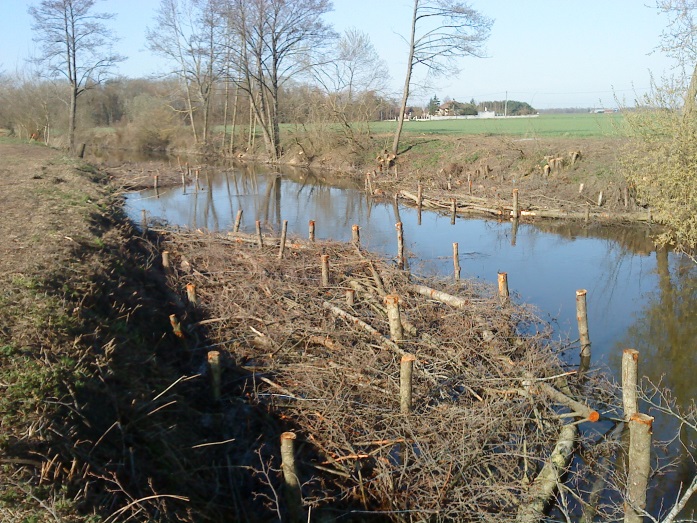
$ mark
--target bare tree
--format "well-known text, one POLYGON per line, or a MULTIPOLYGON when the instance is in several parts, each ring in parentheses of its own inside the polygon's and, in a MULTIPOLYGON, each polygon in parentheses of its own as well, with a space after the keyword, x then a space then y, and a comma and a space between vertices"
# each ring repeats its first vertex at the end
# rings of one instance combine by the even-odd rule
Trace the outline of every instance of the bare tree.
POLYGON ((41 46, 41 53, 36 60, 41 65, 45 67, 50 77, 66 77, 70 87, 68 135, 70 151, 75 151, 75 139, 77 104, 78 97, 86 90, 106 79, 114 66, 125 58, 112 51, 111 46, 115 39, 113 34, 102 22, 112 19, 114 15, 105 13, 94 13, 95 0, 43 0, 36 6, 31 6, 28 11, 35 21, 32 27, 35 36, 34 40, 41 46))
POLYGON ((493 20, 482 15, 470 7, 467 3, 454 0, 414 0, 413 12, 409 46, 409 54, 397 130, 395 134, 392 149, 393 154, 397 154, 410 88, 412 73, 416 65, 425 65, 431 75, 443 74, 447 63, 449 73, 453 72, 452 62, 455 58, 465 56, 481 56, 484 43, 488 38, 493 20))
POLYGON ((368 35, 353 27, 347 30, 338 41, 336 46, 329 51, 329 56, 315 71, 314 77, 317 83, 322 86, 325 96, 323 105, 329 120, 341 124, 341 130, 351 146, 356 146, 355 131, 355 124, 367 123, 374 107, 368 94, 382 91, 385 87, 387 65, 380 57, 372 44, 368 35))
POLYGON ((208 139, 211 102, 216 82, 221 78, 224 65, 225 50, 222 44, 224 28, 216 2, 212 0, 161 0, 157 13, 155 28, 147 30, 146 36, 149 49, 162 56, 174 65, 170 72, 178 77, 186 98, 186 111, 195 142, 207 143, 208 139), (199 131, 196 116, 201 112, 201 126, 199 131))
POLYGON ((275 160, 281 155, 279 103, 280 88, 285 81, 310 69, 317 61, 312 57, 334 39, 334 32, 321 20, 321 16, 332 9, 330 0, 228 0, 228 14, 231 28, 237 33, 239 48, 233 49, 240 72, 237 81, 241 89, 247 92, 256 118, 260 124, 268 155, 275 160))

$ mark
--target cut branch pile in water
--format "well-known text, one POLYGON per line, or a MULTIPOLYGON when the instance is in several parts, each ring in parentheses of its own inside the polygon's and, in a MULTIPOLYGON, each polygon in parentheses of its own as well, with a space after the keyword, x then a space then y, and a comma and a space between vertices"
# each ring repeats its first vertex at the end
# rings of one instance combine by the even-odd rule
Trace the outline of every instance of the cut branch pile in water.
POLYGON ((370 257, 355 245, 288 241, 281 260, 273 240, 267 239, 259 250, 252 237, 184 232, 166 236, 169 284, 189 303, 187 316, 180 319, 185 343, 198 365, 212 373, 211 402, 217 401, 220 423, 210 440, 235 438, 238 444, 223 457, 228 463, 253 467, 255 452, 259 493, 271 512, 283 513, 293 508, 293 499, 276 494, 283 490, 280 460, 280 432, 292 431, 296 434, 294 472, 299 478, 303 511, 341 514, 382 511, 394 520, 436 517, 464 521, 511 521, 526 500, 540 495, 530 486, 552 451, 568 416, 595 421, 598 413, 577 401, 563 402, 575 380, 558 377, 566 374, 549 339, 549 330, 526 309, 500 301, 492 289, 472 280, 446 284, 420 280, 384 261, 370 257), (261 406, 275 421, 274 430, 252 433, 246 427, 260 427, 244 418, 250 406, 261 406), (400 396, 400 362, 409 361, 411 386, 409 402, 400 396))

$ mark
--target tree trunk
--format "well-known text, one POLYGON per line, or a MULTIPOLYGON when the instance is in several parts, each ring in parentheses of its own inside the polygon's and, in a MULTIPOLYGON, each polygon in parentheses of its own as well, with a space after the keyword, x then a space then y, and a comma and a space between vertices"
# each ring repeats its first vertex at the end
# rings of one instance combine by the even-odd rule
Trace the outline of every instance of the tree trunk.
POLYGON ((77 102, 78 90, 77 86, 73 84, 71 87, 70 106, 69 113, 69 128, 68 132, 69 142, 69 149, 71 153, 76 152, 75 141, 76 124, 76 120, 77 102))
POLYGON ((237 116, 238 109, 239 93, 239 84, 237 84, 235 90, 232 119, 231 126, 231 133, 229 145, 229 152, 231 156, 234 151, 235 139, 235 132, 237 116))
POLYGON ((410 46, 409 55, 402 99, 400 107, 400 113, 398 116, 398 123, 392 147, 392 153, 396 155, 398 154, 398 148, 404 121, 404 117, 408 101, 410 86, 410 82, 413 66, 416 24, 419 4, 419 0, 414 0, 414 5, 412 22, 410 46))

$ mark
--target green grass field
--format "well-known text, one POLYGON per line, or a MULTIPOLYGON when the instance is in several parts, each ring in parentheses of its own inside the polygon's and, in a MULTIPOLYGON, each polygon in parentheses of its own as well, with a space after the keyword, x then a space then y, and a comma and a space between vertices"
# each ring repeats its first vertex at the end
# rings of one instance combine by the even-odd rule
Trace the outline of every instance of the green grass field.
MULTIPOLYGON (((542 115, 531 118, 486 119, 406 121, 404 127, 403 133, 430 134, 448 134, 452 135, 463 134, 506 135, 530 137, 588 137, 623 136, 623 117, 620 113, 602 114, 576 113, 578 114, 564 114, 542 115)), ((370 123, 371 130, 376 133, 386 133, 393 132, 396 127, 396 122, 390 121, 370 123)))

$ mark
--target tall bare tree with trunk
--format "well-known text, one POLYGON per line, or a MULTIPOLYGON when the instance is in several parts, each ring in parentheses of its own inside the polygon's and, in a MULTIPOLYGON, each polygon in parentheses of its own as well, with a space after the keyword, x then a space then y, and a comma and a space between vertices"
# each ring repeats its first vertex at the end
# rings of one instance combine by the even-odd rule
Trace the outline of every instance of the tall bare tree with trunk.
POLYGON ((409 45, 409 54, 398 123, 393 142, 392 149, 393 154, 397 154, 408 101, 413 70, 418 65, 426 66, 430 75, 437 75, 446 71, 450 74, 454 73, 453 60, 459 57, 468 56, 482 57, 484 43, 488 38, 493 21, 470 7, 467 3, 454 0, 414 0, 409 45))
POLYGON ((86 90, 104 81, 117 63, 125 58, 113 52, 112 45, 116 40, 113 34, 104 23, 114 17, 111 13, 94 13, 95 0, 43 0, 36 5, 29 7, 28 11, 34 21, 32 28, 35 40, 40 46, 40 54, 35 61, 42 66, 50 77, 65 77, 70 86, 68 137, 70 151, 76 151, 75 142, 76 120, 78 97, 86 90))
POLYGON ((158 10, 154 27, 147 29, 146 36, 148 48, 166 59, 172 66, 169 72, 178 78, 185 97, 185 111, 191 127, 195 143, 207 143, 209 139, 211 104, 216 83, 222 77, 225 66, 226 48, 224 44, 225 28, 217 0, 161 0, 158 10))
POLYGON ((330 0, 227 0, 229 25, 237 34, 238 47, 233 49, 233 59, 240 69, 239 75, 236 79, 242 90, 247 92, 256 119, 260 125, 268 155, 274 160, 281 156, 279 95, 283 83, 293 77, 310 71, 317 61, 318 52, 333 41, 335 34, 322 20, 322 16, 333 8, 330 0))

